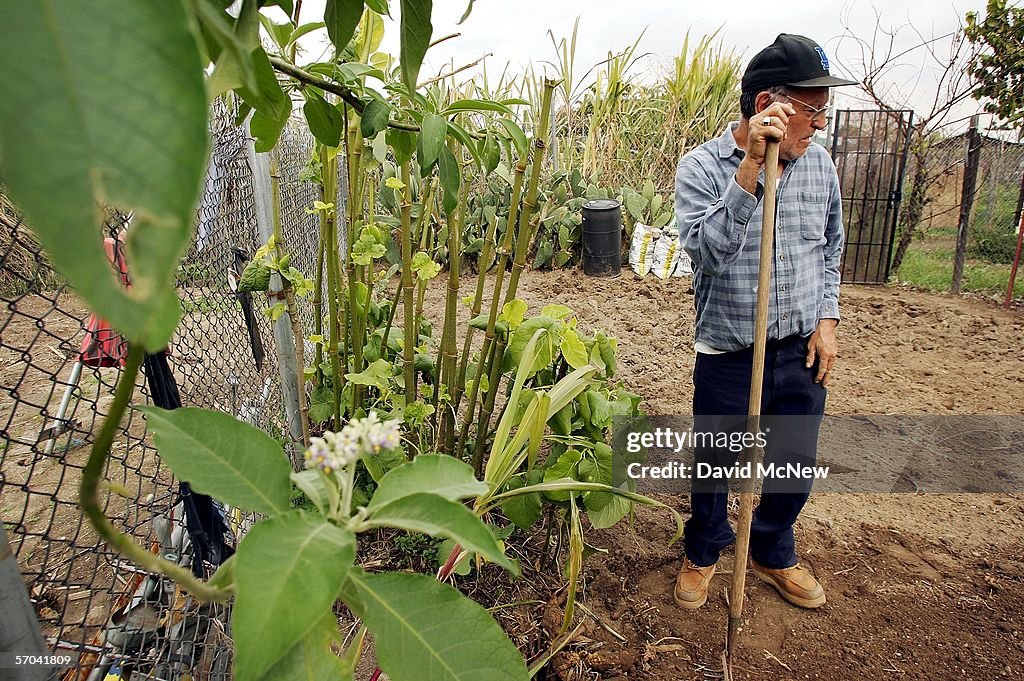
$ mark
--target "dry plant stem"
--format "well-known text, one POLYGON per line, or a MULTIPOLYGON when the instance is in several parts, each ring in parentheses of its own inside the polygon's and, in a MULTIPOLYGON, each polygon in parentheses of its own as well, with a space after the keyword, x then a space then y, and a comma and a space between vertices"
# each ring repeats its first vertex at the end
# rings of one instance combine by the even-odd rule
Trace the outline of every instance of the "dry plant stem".
POLYGON ((140 345, 130 344, 125 367, 118 381, 113 402, 93 445, 81 479, 79 501, 83 512, 102 539, 113 549, 144 570, 168 577, 202 601, 225 601, 231 596, 230 591, 211 587, 195 578, 190 571, 172 562, 165 560, 136 544, 133 539, 117 530, 103 513, 98 493, 109 451, 134 392, 138 371, 144 356, 144 351, 140 345))
POLYGON ((401 233, 402 281, 404 321, 403 374, 406 399, 410 401, 415 399, 416 391, 414 361, 417 336, 414 326, 414 306, 411 264, 412 255, 411 214, 411 178, 410 161, 401 166, 401 179, 404 184, 401 207, 401 233))
MULTIPOLYGON (((325 236, 325 254, 327 270, 328 320, 329 328, 329 344, 328 349, 331 361, 332 373, 334 428, 341 429, 341 394, 344 378, 341 369, 338 350, 340 339, 340 331, 338 298, 339 280, 336 221, 335 219, 336 209, 326 209, 321 211, 321 219, 325 236)), ((325 204, 335 204, 337 189, 337 170, 336 157, 330 158, 327 147, 321 146, 323 198, 325 204)))
MULTIPOLYGON (((533 212, 536 207, 539 181, 549 127, 552 95, 557 82, 545 78, 540 117, 538 122, 536 135, 533 142, 534 152, 526 194, 523 203, 523 207, 518 217, 518 238, 516 246, 516 255, 505 298, 506 303, 515 299, 519 275, 523 269, 531 230, 530 225, 533 212)), ((477 437, 474 447, 473 461, 478 473, 482 471, 484 443, 485 437, 493 411, 499 386, 500 369, 507 341, 502 339, 497 339, 491 361, 488 391, 477 424, 477 437)), ((496 306, 499 293, 496 289, 495 298, 492 302, 492 314, 496 306)))
MULTIPOLYGON (((310 431, 308 409, 305 387, 305 369, 304 336, 298 316, 293 285, 285 277, 280 276, 294 341, 297 366, 297 383, 300 419, 304 447, 310 446, 310 431)), ((270 166, 273 225, 276 255, 279 262, 285 257, 284 238, 281 223, 280 190, 280 178, 278 164, 275 155, 271 154, 270 166)))

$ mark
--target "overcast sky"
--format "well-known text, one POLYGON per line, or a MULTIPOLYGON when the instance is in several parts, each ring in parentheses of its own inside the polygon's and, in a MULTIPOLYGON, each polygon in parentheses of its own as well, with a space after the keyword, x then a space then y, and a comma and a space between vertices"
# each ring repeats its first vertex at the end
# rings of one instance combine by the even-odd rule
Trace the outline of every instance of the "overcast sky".
MULTIPOLYGON (((637 72, 658 70, 678 53, 687 29, 691 35, 691 45, 702 36, 719 28, 722 44, 742 54, 744 63, 782 31, 810 36, 824 47, 832 64, 832 71, 855 76, 861 71, 861 48, 850 38, 842 39, 845 24, 854 35, 869 40, 874 33, 877 13, 882 26, 896 32, 897 51, 921 42, 921 37, 940 37, 955 31, 967 11, 984 12, 985 0, 888 0, 876 4, 859 0, 821 0, 811 3, 770 1, 763 10, 749 0, 631 0, 476 0, 471 15, 462 26, 456 25, 469 0, 434 0, 433 37, 462 33, 458 38, 441 43, 429 51, 422 73, 433 75, 453 64, 457 67, 493 53, 486 61, 488 73, 498 77, 507 63, 514 71, 532 60, 535 65, 554 60, 555 52, 548 30, 557 38, 570 37, 576 16, 580 16, 575 71, 581 74, 612 51, 624 50, 644 31, 638 51, 652 54, 637 65, 637 72)), ((914 108, 929 107, 935 91, 934 63, 922 49, 905 57, 903 67, 892 74, 894 91, 914 108)), ((397 54, 398 42, 397 2, 391 3, 395 16, 386 20, 385 50, 397 54)), ((323 0, 305 0, 302 11, 306 19, 322 16, 323 0)), ((935 42, 937 52, 949 52, 949 39, 935 42)), ((858 95, 856 88, 837 89, 837 94, 858 95)), ((968 115, 978 107, 972 101, 959 114, 968 115)))

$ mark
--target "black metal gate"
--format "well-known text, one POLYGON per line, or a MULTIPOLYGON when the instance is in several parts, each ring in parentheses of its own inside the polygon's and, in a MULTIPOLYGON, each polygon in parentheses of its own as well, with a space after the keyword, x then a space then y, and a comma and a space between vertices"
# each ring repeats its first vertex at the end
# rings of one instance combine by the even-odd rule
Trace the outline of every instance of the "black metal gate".
POLYGON ((842 262, 842 282, 847 283, 883 284, 888 277, 913 118, 913 111, 855 110, 837 110, 835 116, 831 148, 840 181, 844 214, 845 244, 842 262))

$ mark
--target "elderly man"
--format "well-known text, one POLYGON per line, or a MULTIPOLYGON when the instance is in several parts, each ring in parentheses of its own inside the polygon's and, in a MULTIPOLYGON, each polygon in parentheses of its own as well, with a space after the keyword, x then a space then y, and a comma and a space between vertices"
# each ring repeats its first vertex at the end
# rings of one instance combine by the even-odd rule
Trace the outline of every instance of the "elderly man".
MULTIPOLYGON (((766 434, 765 463, 814 463, 828 380, 837 354, 838 297, 843 236, 839 183, 835 167, 827 152, 812 141, 814 133, 828 126, 830 87, 855 83, 830 76, 826 52, 811 39, 781 33, 774 43, 753 57, 742 78, 740 122, 730 124, 722 135, 682 157, 676 174, 676 215, 684 248, 693 260, 696 318, 693 414, 696 432, 742 430, 745 426, 752 361, 766 143, 779 142, 777 212, 762 409, 771 430, 766 434)), ((810 482, 766 480, 752 521, 750 551, 753 572, 792 604, 813 609, 826 602, 822 586, 796 559, 793 525, 810 492, 810 482)), ((695 480, 684 540, 685 558, 673 591, 676 603, 693 610, 704 604, 720 552, 736 539, 727 517, 728 488, 723 480, 695 480)), ((696 447, 695 459, 718 467, 731 466, 738 454, 710 447, 696 447)))

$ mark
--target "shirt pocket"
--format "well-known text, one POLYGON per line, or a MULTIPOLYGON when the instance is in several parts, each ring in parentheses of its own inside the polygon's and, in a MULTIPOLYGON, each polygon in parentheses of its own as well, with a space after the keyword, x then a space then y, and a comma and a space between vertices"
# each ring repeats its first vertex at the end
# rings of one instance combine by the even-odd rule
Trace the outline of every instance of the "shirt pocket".
POLYGON ((798 193, 801 236, 806 240, 825 244, 825 230, 827 218, 828 196, 827 192, 802 191, 798 193))

